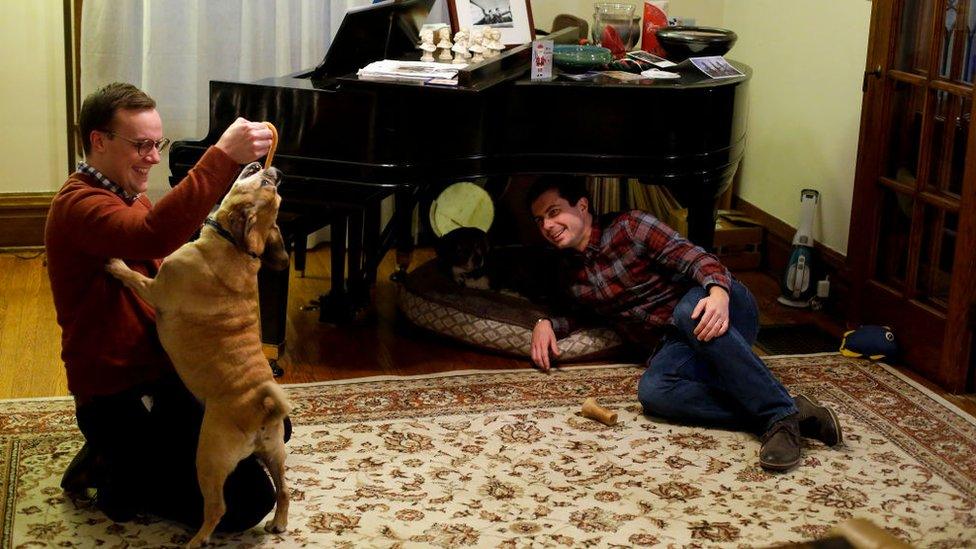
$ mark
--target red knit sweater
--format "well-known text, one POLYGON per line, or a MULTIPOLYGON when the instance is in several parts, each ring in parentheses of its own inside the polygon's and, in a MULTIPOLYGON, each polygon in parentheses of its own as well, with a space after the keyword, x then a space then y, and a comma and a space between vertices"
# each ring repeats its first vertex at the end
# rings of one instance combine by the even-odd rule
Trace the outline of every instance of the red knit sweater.
POLYGON ((158 340, 153 309, 104 270, 106 260, 113 257, 123 258, 131 268, 149 276, 155 275, 161 260, 189 239, 235 178, 240 166, 219 149, 211 147, 183 181, 163 197, 154 208, 144 194, 129 205, 118 195, 103 187, 93 177, 77 172, 71 175, 53 200, 48 216, 45 232, 48 271, 59 325, 62 330, 62 359, 65 364, 69 389, 82 403, 94 396, 113 394, 158 378, 173 369, 158 340))

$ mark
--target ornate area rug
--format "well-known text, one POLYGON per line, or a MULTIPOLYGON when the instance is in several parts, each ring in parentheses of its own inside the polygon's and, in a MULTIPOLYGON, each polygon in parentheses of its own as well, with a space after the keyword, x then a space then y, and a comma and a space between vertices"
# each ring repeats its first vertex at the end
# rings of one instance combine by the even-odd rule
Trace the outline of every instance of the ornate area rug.
MULTIPOLYGON (((847 445, 836 450, 809 441, 801 467, 787 474, 767 474, 757 467, 758 440, 750 434, 675 425, 643 416, 634 399, 640 367, 572 368, 549 375, 529 370, 295 386, 287 389, 296 406, 287 475, 292 491, 290 530, 282 535, 265 534, 260 527, 240 535, 215 537, 217 544, 238 547, 514 547, 765 546, 822 537, 832 525, 862 516, 918 547, 964 547, 976 545, 976 422, 949 404, 883 366, 832 355, 767 358, 767 362, 792 391, 805 391, 836 408, 847 433, 847 445), (619 424, 610 428, 577 415, 582 401, 590 395, 619 412, 619 424)), ((81 444, 69 400, 0 401, 0 456, 2 527, 0 547, 160 547, 184 544, 192 533, 177 524, 148 517, 116 525, 84 503, 67 500, 58 487, 59 475, 81 444)))

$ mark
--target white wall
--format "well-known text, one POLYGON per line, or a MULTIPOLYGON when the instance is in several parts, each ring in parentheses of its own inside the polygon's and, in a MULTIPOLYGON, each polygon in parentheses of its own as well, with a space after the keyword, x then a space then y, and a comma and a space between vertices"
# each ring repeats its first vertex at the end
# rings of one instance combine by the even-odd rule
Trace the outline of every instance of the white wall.
POLYGON ((813 236, 829 248, 846 254, 850 218, 862 96, 860 87, 866 58, 871 2, 862 0, 726 0, 723 26, 735 31, 739 38, 729 57, 749 64, 754 70, 749 90, 750 108, 745 158, 741 167, 741 184, 736 194, 766 212, 795 227, 799 220, 799 195, 804 187, 820 191, 821 199, 813 236))
POLYGON ((0 26, 0 72, 4 76, 0 80, 0 193, 53 191, 58 189, 67 175, 67 148, 62 4, 61 0, 6 0, 1 3, 4 12, 0 26))

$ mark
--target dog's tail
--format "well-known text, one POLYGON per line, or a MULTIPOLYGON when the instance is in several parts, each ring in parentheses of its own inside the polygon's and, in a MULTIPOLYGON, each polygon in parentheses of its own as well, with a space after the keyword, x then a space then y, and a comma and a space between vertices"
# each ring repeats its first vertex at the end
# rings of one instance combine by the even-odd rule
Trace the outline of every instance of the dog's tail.
POLYGON ((278 383, 274 381, 268 381, 263 386, 263 395, 261 398, 261 405, 265 412, 266 417, 264 423, 267 424, 280 421, 291 412, 292 407, 284 391, 278 383))

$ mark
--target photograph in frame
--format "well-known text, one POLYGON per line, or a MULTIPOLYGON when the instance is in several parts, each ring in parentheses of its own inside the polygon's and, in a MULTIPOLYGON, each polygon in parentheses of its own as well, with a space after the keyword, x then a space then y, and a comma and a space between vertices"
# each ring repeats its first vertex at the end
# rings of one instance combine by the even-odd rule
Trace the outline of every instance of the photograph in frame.
POLYGON ((447 0, 451 19, 452 33, 456 33, 461 28, 475 29, 489 26, 502 32, 500 42, 506 46, 524 44, 532 41, 535 36, 530 4, 530 0, 447 0))

